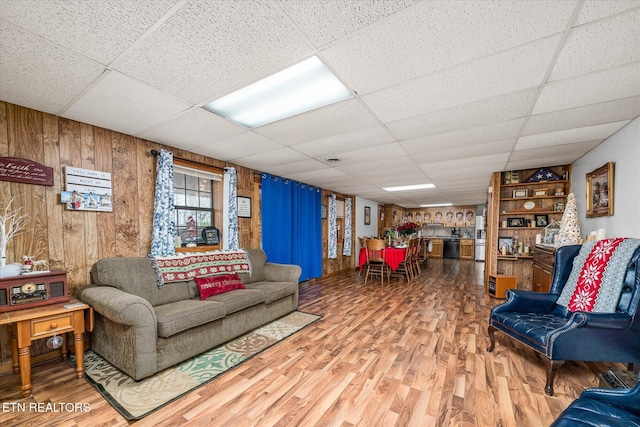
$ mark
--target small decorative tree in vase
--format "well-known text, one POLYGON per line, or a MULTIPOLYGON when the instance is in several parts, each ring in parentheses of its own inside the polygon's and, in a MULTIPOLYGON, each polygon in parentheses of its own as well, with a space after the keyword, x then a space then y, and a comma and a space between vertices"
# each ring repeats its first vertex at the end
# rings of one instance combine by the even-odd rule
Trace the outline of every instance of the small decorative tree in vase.
POLYGON ((6 260, 6 250, 8 243, 12 237, 22 233, 25 226, 30 221, 30 217, 26 214, 21 214, 22 207, 12 210, 11 208, 14 198, 12 197, 7 204, 2 212, 0 210, 0 278, 16 276, 20 274, 21 270, 21 263, 16 263, 7 265, 6 260))

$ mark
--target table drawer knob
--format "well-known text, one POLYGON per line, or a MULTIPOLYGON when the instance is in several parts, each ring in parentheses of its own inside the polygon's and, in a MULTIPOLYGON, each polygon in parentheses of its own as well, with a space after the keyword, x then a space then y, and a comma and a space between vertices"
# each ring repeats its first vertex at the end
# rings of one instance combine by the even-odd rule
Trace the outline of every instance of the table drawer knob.
POLYGON ((58 326, 58 324, 54 322, 50 324, 50 329, 56 329, 58 326))

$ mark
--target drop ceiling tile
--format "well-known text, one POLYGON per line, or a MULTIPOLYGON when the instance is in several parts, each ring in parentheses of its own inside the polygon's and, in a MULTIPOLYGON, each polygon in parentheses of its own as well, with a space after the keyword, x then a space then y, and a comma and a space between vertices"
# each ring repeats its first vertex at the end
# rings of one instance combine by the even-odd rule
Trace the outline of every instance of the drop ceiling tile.
POLYGON ((191 106, 155 89, 141 83, 117 72, 111 72, 100 80, 79 99, 72 104, 64 113, 64 117, 131 135, 135 135, 141 131, 181 113, 191 107, 191 106))
POLYGON ((104 72, 105 68, 99 64, 64 48, 25 31, 13 25, 3 22, 0 26, 0 100, 46 112, 52 114, 57 114, 104 72))
POLYGON ((314 52, 301 38, 286 18, 268 2, 195 1, 186 3, 148 37, 129 51, 116 65, 117 69, 152 86, 195 104, 219 97, 311 56, 314 52))
POLYGON ((625 14, 572 29, 556 61, 548 81, 554 81, 628 64, 640 61, 640 9, 625 14))
POLYGON ((565 1, 561 2, 549 1, 525 2, 518 1, 498 2, 449 1, 445 2, 420 2, 404 13, 398 13, 375 25, 364 28, 359 32, 341 40, 322 52, 340 76, 354 89, 362 95, 405 81, 523 44, 564 30, 575 6, 576 2, 565 1))
POLYGON ((595 140, 566 144, 562 144, 532 149, 514 151, 509 160, 511 162, 543 158, 547 158, 555 156, 562 156, 562 157, 574 155, 576 160, 603 141, 603 139, 599 139, 595 140))
POLYGON ((336 103, 257 128, 253 131, 286 145, 293 145, 341 134, 369 128, 380 125, 376 119, 356 98, 336 103))
POLYGON ((234 136, 247 132, 246 128, 224 119, 216 115, 196 107, 187 112, 160 125, 144 131, 136 136, 186 150, 191 150, 195 148, 217 143, 234 136))
POLYGON ((355 2, 351 0, 280 0, 279 5, 286 14, 315 46, 319 47, 343 37, 406 8, 416 3, 419 0, 399 0, 379 2, 365 1, 355 2))
POLYGON ((312 170, 310 171, 305 171, 298 173, 291 173, 287 175, 291 179, 301 182, 309 182, 310 180, 314 182, 323 182, 328 178, 334 178, 338 177, 340 183, 346 175, 342 172, 334 168, 325 166, 323 169, 312 170))
POLYGON ((489 56, 416 79, 362 97, 362 99, 384 123, 473 102, 492 97, 539 86, 542 82, 554 53, 560 40, 560 36, 553 36, 494 55, 489 56))
POLYGON ((269 172, 273 174, 278 175, 285 177, 290 178, 292 174, 299 174, 304 172, 324 170, 330 167, 314 159, 305 158, 307 159, 286 163, 281 165, 273 166, 269 167, 269 172))
POLYGON ((603 139, 610 136, 629 122, 627 121, 616 122, 580 128, 569 129, 541 134, 520 137, 516 144, 515 150, 525 150, 544 147, 578 142, 591 141, 595 139, 603 139))
POLYGON ((630 9, 639 7, 640 5, 638 0, 587 0, 584 4, 573 26, 578 26, 583 24, 630 10, 630 9))
POLYGON ((251 131, 249 131, 215 144, 207 145, 193 149, 192 152, 225 161, 233 161, 237 163, 239 159, 255 155, 257 155, 284 148, 283 145, 268 139, 251 131))
POLYGON ((528 116, 536 99, 538 89, 534 87, 526 90, 493 97, 474 102, 405 119, 390 122, 386 124, 389 129, 398 139, 403 140, 425 135, 431 135, 493 123, 501 122, 516 118, 528 116))
POLYGON ((243 166, 261 171, 269 172, 272 167, 278 166, 290 163, 308 160, 308 157, 288 147, 284 147, 282 148, 268 151, 260 154, 256 154, 234 160, 234 162, 242 166, 243 166))
POLYGON ((41 1, 3 0, 0 9, 0 19, 10 22, 32 33, 65 48, 106 65, 111 62, 142 35, 173 6, 174 2, 150 0, 136 2, 127 0, 91 1, 41 1))
POLYGON ((373 146, 386 144, 394 141, 393 136, 382 126, 377 126, 371 128, 361 129, 354 131, 335 135, 299 144, 293 145, 292 148, 313 157, 320 157, 330 155, 336 155, 340 153, 373 146))
POLYGON ((408 153, 422 153, 441 150, 445 148, 465 147, 466 146, 508 139, 517 137, 524 122, 524 119, 514 119, 509 121, 471 128, 418 138, 399 142, 408 153))
POLYGON ((447 173, 450 174, 465 174, 470 169, 490 167, 494 167, 494 165, 503 165, 508 159, 509 155, 507 152, 498 154, 469 158, 458 159, 449 161, 432 163, 424 163, 419 165, 430 177, 435 178, 437 172, 440 175, 447 173))
POLYGON ((411 154, 414 161, 418 163, 430 163, 446 161, 469 157, 480 157, 495 154, 506 153, 510 153, 515 145, 516 138, 493 141, 483 143, 459 147, 446 148, 438 150, 427 150, 411 154))
POLYGON ((640 62, 630 65, 593 73, 565 80, 549 83, 545 85, 533 110, 533 114, 539 114, 572 108, 640 95, 640 62))
POLYGON ((570 155, 562 156, 558 157, 556 156, 544 158, 540 158, 527 160, 508 162, 503 170, 510 170, 531 169, 535 168, 569 164, 576 160, 574 155, 572 154, 570 155))
POLYGON ((578 128, 593 125, 632 119, 640 115, 640 96, 635 96, 627 98, 563 110, 540 114, 530 116, 524 129, 522 135, 527 135, 538 134, 567 129, 572 128, 578 128))
MULTIPOLYGON (((341 162, 337 163, 329 163, 335 167, 342 167, 342 165, 348 165, 353 164, 366 163, 373 160, 384 159, 388 160, 401 158, 402 157, 406 157, 406 153, 398 143, 390 143, 388 144, 380 145, 363 148, 357 150, 340 153, 341 162)), ((318 159, 318 160, 326 162, 323 157, 318 159)))

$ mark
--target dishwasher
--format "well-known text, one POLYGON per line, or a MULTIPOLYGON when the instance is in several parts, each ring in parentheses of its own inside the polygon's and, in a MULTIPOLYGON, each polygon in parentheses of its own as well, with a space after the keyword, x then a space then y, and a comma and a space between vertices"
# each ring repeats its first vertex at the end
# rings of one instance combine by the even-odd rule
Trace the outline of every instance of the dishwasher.
POLYGON ((443 240, 443 259, 459 259, 460 253, 460 243, 459 238, 447 238, 443 240))

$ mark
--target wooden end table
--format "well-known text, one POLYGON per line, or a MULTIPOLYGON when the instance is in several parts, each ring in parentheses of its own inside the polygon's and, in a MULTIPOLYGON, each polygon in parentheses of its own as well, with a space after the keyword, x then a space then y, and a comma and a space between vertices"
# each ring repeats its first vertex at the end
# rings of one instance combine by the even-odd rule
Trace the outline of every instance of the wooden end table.
MULTIPOLYGON (((5 313, 0 313, 0 325, 6 324, 11 325, 11 344, 13 368, 14 373, 20 372, 22 396, 28 398, 31 394, 31 360, 30 347, 33 340, 49 337, 55 335, 61 335, 64 340, 66 333, 73 332, 74 349, 76 360, 76 378, 83 378, 84 364, 83 358, 84 346, 83 338, 85 330, 92 331, 93 327, 93 309, 88 305, 72 299, 70 301, 32 308, 23 309, 5 313)), ((65 339, 62 348, 62 357, 65 361, 67 346, 65 339)))

